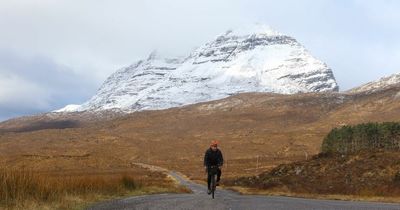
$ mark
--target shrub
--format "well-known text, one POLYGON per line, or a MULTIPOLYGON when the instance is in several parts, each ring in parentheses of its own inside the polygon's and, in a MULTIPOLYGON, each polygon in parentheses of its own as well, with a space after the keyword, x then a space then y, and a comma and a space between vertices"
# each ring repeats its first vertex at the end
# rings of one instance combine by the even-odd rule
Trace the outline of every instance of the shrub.
POLYGON ((322 146, 322 152, 325 153, 343 153, 341 154, 351 153, 363 150, 375 150, 379 149, 390 150, 400 150, 400 123, 394 122, 385 122, 383 123, 366 123, 353 126, 344 126, 340 128, 335 128, 324 138, 322 146))
POLYGON ((134 189, 138 188, 138 184, 137 183, 135 179, 134 181, 134 178, 127 175, 125 175, 123 176, 121 181, 122 181, 124 187, 129 190, 136 190, 134 189))

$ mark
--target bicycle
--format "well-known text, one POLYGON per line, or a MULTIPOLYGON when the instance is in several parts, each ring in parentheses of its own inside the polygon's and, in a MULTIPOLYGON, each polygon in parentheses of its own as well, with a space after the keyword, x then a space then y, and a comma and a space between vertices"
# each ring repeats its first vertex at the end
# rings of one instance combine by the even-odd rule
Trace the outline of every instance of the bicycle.
POLYGON ((216 184, 216 178, 217 174, 218 166, 210 166, 208 173, 211 175, 211 183, 210 181, 211 193, 213 200, 215 196, 216 184))

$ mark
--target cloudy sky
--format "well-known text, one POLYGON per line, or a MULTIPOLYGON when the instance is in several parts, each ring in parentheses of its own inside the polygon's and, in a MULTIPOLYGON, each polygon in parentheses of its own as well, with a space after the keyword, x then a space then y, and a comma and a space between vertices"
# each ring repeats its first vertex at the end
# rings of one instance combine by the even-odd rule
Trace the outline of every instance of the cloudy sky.
POLYGON ((115 70, 147 56, 154 49, 166 56, 184 55, 229 29, 255 23, 264 23, 283 33, 293 36, 318 58, 324 61, 331 67, 342 90, 351 88, 386 75, 400 72, 400 1, 391 0, 200 0, 125 0, 0 0, 0 121, 17 116, 49 111, 60 108, 67 104, 79 104, 90 98, 106 78, 115 70))

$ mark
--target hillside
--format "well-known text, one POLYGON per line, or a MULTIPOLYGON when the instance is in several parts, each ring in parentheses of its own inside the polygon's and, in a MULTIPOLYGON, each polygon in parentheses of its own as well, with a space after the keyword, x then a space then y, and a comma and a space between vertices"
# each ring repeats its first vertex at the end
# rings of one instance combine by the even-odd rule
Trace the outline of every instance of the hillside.
POLYGON ((274 191, 290 193, 324 195, 345 195, 368 196, 390 196, 388 197, 400 196, 400 152, 389 151, 369 152, 364 151, 355 153, 349 155, 331 154, 321 154, 312 158, 311 160, 280 165, 273 169, 253 177, 246 177, 237 179, 229 183, 238 186, 244 186, 262 190, 274 191))
MULTIPOLYGON (((144 111, 105 120, 94 120, 76 128, 54 129, 45 129, 26 132, 11 132, 3 131, 0 135, 0 164, 17 167, 27 167, 39 170, 61 170, 104 169, 114 170, 127 167, 134 162, 142 162, 177 170, 195 179, 203 179, 202 162, 203 154, 211 140, 215 139, 219 140, 226 160, 224 177, 232 177, 253 175, 277 165, 306 159, 320 152, 320 146, 323 139, 332 128, 347 124, 355 124, 366 122, 398 121, 400 117, 400 104, 397 95, 400 91, 399 85, 387 89, 370 93, 345 94, 339 93, 314 93, 287 95, 260 93, 249 93, 236 95, 225 99, 177 108, 155 111, 144 111)), ((18 121, 14 121, 14 125, 18 125, 18 121)))
POLYGON ((282 192, 290 194, 315 195, 346 195, 366 197, 377 196, 386 196, 393 197, 400 196, 400 151, 398 145, 398 139, 400 131, 400 123, 396 122, 384 122, 382 123, 364 123, 352 126, 343 126, 339 128, 334 128, 324 139, 322 146, 322 152, 308 160, 299 161, 287 164, 283 164, 254 176, 240 178, 228 180, 226 184, 232 186, 241 186, 246 187, 247 191, 270 193, 282 192))

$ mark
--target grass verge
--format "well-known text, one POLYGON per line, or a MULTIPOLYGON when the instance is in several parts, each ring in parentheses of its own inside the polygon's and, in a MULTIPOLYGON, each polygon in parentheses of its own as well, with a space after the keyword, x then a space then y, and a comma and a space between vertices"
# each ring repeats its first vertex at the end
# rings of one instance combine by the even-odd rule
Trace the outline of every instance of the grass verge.
POLYGON ((0 168, 0 209, 82 209, 95 202, 127 196, 172 192, 188 192, 185 188, 178 186, 163 173, 155 172, 146 172, 148 174, 139 176, 133 172, 129 172, 113 174, 90 174, 58 175, 34 172, 30 170, 18 170, 6 168, 0 168))

